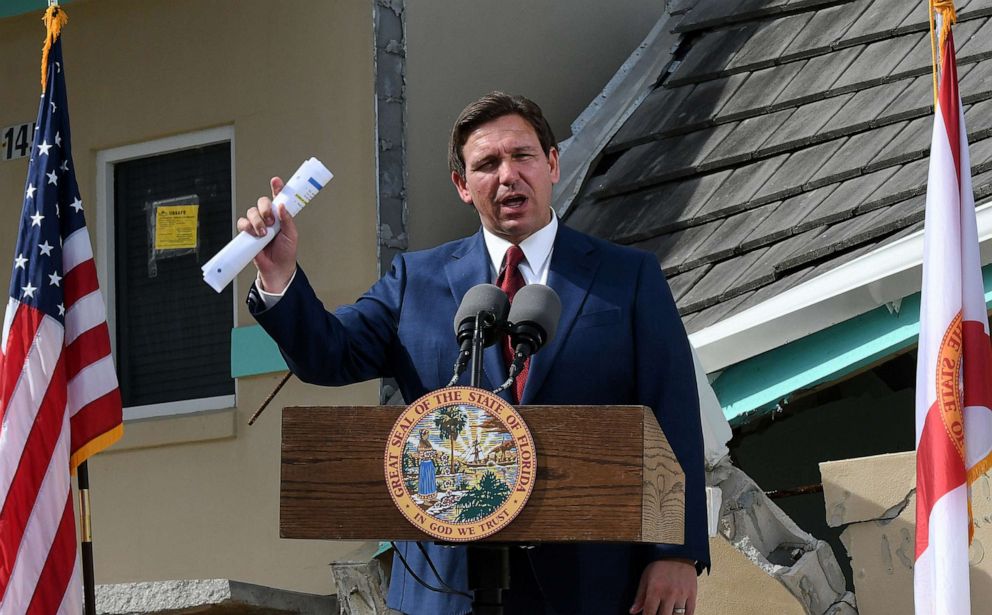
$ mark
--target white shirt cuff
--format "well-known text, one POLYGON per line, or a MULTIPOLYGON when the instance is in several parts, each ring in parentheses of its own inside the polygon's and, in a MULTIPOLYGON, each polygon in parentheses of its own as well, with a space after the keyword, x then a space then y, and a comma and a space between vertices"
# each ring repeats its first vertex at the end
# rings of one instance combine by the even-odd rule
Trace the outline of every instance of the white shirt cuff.
POLYGON ((274 307, 284 295, 286 291, 293 282, 297 273, 297 269, 294 269, 294 272, 286 286, 283 290, 277 293, 270 292, 263 290, 259 272, 258 274, 257 272, 255 284, 262 301, 264 307, 267 309, 274 307))

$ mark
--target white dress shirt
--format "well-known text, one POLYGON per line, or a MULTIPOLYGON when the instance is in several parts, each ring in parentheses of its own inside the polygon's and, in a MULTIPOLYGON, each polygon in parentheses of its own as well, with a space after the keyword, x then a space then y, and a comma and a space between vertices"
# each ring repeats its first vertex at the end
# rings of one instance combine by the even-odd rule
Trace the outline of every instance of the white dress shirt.
MULTIPOLYGON (((546 285, 550 266, 551 257, 558 227, 558 221, 556 215, 552 211, 550 223, 535 232, 518 245, 524 253, 524 260, 519 264, 519 269, 527 284, 537 283, 546 285)), ((483 228, 483 234, 486 247, 490 257, 491 273, 491 279, 494 283, 498 277, 506 252, 513 244, 483 228)))

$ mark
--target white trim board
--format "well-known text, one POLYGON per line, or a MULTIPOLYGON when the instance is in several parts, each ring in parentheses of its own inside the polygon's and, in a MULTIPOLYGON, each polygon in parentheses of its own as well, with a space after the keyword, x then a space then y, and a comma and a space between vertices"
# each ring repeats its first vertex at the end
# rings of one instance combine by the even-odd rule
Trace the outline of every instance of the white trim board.
MULTIPOLYGON (((844 264, 750 308, 692 334, 689 338, 706 372, 711 373, 786 344, 854 317, 886 304, 897 304, 904 297, 920 291, 922 277, 923 229, 917 232, 844 264)), ((992 203, 988 201, 976 208, 982 265, 992 261, 992 203)))

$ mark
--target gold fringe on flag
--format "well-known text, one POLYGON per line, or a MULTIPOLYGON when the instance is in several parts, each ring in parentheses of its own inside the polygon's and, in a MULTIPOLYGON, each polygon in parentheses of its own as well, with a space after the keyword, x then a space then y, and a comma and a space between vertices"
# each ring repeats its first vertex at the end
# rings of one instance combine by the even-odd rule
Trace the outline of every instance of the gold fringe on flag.
POLYGON ((43 17, 47 32, 42 54, 41 65, 41 84, 42 94, 45 91, 47 82, 47 70, 49 53, 52 46, 58 38, 64 25, 68 22, 68 16, 57 3, 48 7, 43 17))
POLYGON ((938 92, 938 73, 943 46, 953 24, 957 22, 956 12, 952 0, 928 0, 929 10, 930 38, 931 38, 934 109, 936 111, 938 92), (941 27, 938 39, 935 35, 935 12, 941 15, 941 27))

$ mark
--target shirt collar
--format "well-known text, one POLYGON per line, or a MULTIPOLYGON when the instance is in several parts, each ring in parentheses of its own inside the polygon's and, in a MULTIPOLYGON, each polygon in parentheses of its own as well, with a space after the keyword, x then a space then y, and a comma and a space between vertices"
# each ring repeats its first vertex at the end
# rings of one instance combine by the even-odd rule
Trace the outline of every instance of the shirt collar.
MULTIPOLYGON (((535 272, 542 271, 551 254, 556 236, 558 225, 557 215, 552 210, 550 222, 518 244, 524 254, 526 264, 535 272)), ((499 272, 506 252, 512 243, 492 233, 483 226, 484 240, 490 259, 494 271, 499 272)))

